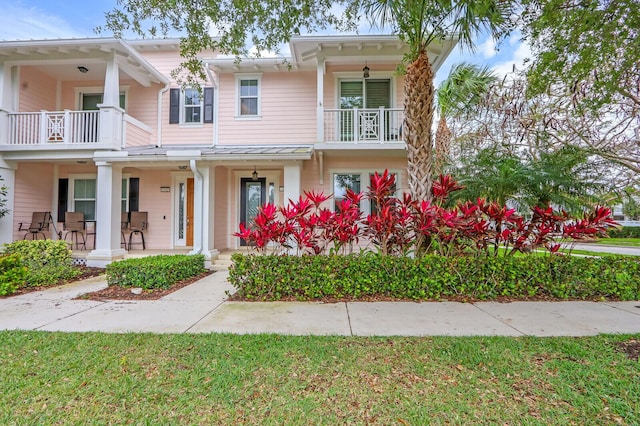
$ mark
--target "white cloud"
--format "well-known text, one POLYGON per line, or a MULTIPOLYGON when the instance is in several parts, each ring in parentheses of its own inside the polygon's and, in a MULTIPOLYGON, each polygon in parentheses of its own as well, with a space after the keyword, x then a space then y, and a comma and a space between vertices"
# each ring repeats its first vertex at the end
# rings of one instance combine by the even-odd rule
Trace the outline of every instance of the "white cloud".
POLYGON ((486 59, 494 57, 498 53, 496 50, 496 45, 495 41, 492 37, 488 37, 485 41, 477 46, 479 53, 486 59))
POLYGON ((502 60, 490 66, 498 75, 503 76, 513 71, 514 66, 521 71, 525 66, 525 60, 531 58, 532 54, 530 46, 525 42, 521 41, 518 37, 514 36, 507 41, 512 48, 508 50, 512 52, 511 57, 502 60))
POLYGON ((60 17, 49 14, 36 7, 26 7, 19 5, 15 5, 5 4, 0 15, 0 40, 10 40, 43 39, 81 37, 86 35, 80 33, 73 28, 70 23, 60 17))

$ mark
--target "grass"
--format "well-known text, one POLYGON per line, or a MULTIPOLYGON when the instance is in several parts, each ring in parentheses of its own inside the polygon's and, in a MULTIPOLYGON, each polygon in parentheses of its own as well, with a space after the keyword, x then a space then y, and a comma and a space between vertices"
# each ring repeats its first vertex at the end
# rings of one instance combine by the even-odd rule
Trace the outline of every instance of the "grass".
POLYGON ((2 380, 0 419, 1 424, 238 424, 472 424, 640 424, 640 362, 632 360, 616 349, 616 342, 628 340, 633 336, 603 336, 580 338, 446 338, 378 338, 255 336, 218 335, 80 334, 10 331, 0 333, 0 373, 2 380))
POLYGON ((601 245, 617 246, 636 247, 640 247, 640 238, 603 238, 596 241, 596 244, 601 245))

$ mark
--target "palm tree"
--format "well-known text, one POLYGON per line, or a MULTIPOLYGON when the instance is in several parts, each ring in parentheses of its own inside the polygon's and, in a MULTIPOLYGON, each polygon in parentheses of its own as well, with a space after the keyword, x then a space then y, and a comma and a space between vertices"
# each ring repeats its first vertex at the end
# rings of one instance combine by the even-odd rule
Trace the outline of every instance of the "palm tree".
POLYGON ((466 114, 479 104, 490 88, 497 80, 497 76, 487 67, 480 67, 473 64, 461 63, 454 66, 445 80, 441 83, 436 92, 439 121, 435 136, 435 147, 434 176, 442 173, 445 165, 448 161, 451 141, 451 132, 447 123, 447 118, 466 114))
POLYGON ((512 5, 511 0, 363 0, 363 11, 371 20, 373 24, 382 28, 389 27, 409 46, 409 52, 405 58, 406 70, 404 86, 404 108, 405 120, 403 130, 407 147, 407 164, 409 191, 415 199, 430 200, 433 175, 433 143, 432 132, 435 94, 433 85, 434 73, 426 51, 430 43, 450 37, 457 37, 463 47, 474 49, 474 37, 479 33, 488 32, 497 40, 510 29, 512 5))

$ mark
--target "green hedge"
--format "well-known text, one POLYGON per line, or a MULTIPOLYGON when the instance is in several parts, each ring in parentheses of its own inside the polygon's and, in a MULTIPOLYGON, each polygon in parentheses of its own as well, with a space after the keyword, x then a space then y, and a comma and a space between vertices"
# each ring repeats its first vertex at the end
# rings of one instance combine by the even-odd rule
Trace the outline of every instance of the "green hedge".
POLYGON ((0 254, 0 296, 5 296, 13 294, 19 288, 24 284, 27 274, 27 269, 19 255, 13 254, 4 256, 0 254))
POLYGON ((106 268, 107 282, 109 286, 115 285, 123 287, 139 287, 144 289, 167 288, 179 281, 192 277, 204 272, 204 255, 161 255, 142 258, 136 258, 119 261, 108 264, 106 268))
POLYGON ((57 285, 62 281, 75 278, 81 274, 80 270, 73 266, 73 260, 71 256, 71 251, 65 241, 41 240, 21 240, 3 245, 3 252, 8 255, 14 254, 19 255, 27 269, 27 274, 25 280, 25 286, 40 286, 57 285))
POLYGON ((624 226, 617 229, 612 227, 608 232, 609 237, 614 238, 640 238, 640 227, 624 226))
POLYGON ((592 258, 569 256, 472 257, 447 257, 432 255, 419 258, 385 256, 372 253, 344 256, 263 256, 235 254, 228 278, 242 297, 253 300, 278 300, 288 298, 307 300, 323 298, 360 298, 372 296, 419 300, 432 299, 438 300, 461 296, 484 300, 505 296, 515 298, 538 296, 565 299, 603 299, 640 300, 640 262, 627 257, 592 258))

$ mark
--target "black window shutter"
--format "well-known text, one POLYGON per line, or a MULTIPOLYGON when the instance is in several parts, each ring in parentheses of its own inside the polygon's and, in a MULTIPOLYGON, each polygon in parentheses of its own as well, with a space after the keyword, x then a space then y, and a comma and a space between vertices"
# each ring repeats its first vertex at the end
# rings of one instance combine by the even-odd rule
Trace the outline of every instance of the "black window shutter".
POLYGON ((213 123, 213 87, 204 87, 204 123, 213 123))
POLYGON ((179 123, 180 109, 180 89, 176 88, 172 88, 170 91, 170 97, 169 120, 169 124, 175 124, 179 123))
POLYGON ((65 219, 65 215, 67 211, 68 197, 68 178, 62 178, 58 180, 58 207, 57 220, 62 223, 65 219))
POLYGON ((129 178, 129 211, 139 211, 139 178, 129 178))

